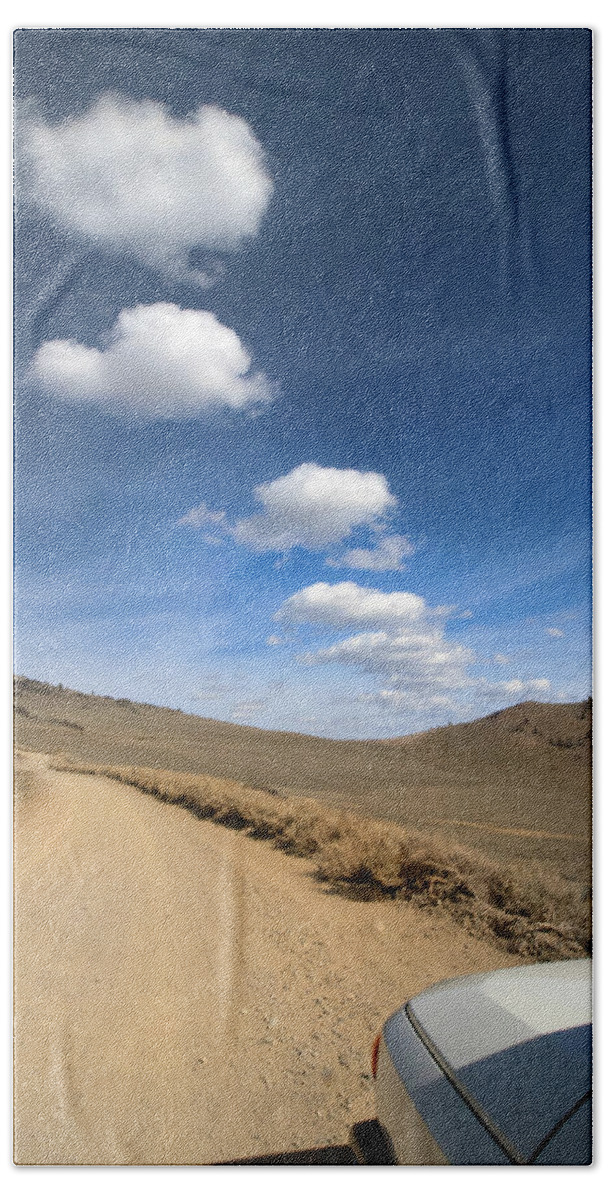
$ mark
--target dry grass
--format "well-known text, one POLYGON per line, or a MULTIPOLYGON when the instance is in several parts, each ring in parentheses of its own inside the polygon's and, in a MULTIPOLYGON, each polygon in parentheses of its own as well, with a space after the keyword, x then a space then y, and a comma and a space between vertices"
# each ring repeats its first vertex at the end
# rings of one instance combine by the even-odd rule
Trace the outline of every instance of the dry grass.
POLYGON ((500 864, 474 851, 436 837, 412 833, 398 825, 361 818, 351 813, 330 809, 309 798, 290 798, 220 778, 139 767, 83 764, 56 757, 52 765, 59 770, 99 775, 130 785, 166 803, 182 806, 201 819, 207 819, 269 841, 284 852, 310 859, 318 879, 337 891, 357 899, 387 898, 441 908, 476 935, 491 939, 503 949, 525 958, 546 961, 586 956, 590 951, 590 892, 548 871, 500 864))
POLYGON ((481 719, 392 740, 343 741, 246 727, 134 702, 94 696, 21 678, 16 680, 15 742, 23 749, 98 764, 126 763, 134 767, 225 777, 257 790, 276 789, 282 795, 313 797, 326 808, 348 812, 366 820, 389 821, 423 837, 456 838, 460 844, 502 863, 533 862, 581 885, 590 883, 590 705, 525 703, 481 719))

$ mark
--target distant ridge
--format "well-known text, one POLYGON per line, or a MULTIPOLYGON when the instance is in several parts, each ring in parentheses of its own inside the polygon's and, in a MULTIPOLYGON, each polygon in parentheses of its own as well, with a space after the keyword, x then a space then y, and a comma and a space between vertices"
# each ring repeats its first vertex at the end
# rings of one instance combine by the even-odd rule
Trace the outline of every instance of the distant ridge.
POLYGON ((388 740, 338 741, 301 734, 268 731, 190 715, 173 709, 77 692, 63 687, 19 677, 15 681, 15 737, 23 749, 65 754, 77 761, 124 764, 225 777, 255 787, 276 789, 286 794, 312 796, 339 807, 347 807, 366 816, 446 833, 458 825, 458 840, 502 857, 539 857, 578 877, 588 856, 590 817, 590 763, 591 701, 557 704, 528 701, 470 722, 388 740), (508 830, 535 830, 550 837, 524 838, 508 830))
POLYGON ((538 735, 551 741, 553 736, 564 737, 574 736, 585 741, 590 738, 592 699, 567 703, 554 703, 538 701, 526 701, 498 710, 472 721, 431 727, 425 731, 390 738, 364 739, 335 739, 293 732, 268 731, 252 726, 184 713, 181 709, 91 693, 85 693, 63 686, 15 675, 15 704, 26 693, 54 699, 59 705, 83 702, 89 707, 94 703, 102 706, 113 705, 134 710, 166 714, 214 726, 255 732, 262 736, 304 739, 308 742, 351 745, 401 745, 430 736, 447 729, 460 730, 480 728, 496 724, 511 732, 538 735))

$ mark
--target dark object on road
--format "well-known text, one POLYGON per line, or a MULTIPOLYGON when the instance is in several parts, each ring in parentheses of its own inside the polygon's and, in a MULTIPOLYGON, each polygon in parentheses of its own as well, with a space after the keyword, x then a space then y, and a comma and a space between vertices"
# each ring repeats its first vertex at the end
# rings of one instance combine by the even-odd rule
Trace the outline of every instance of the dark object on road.
POLYGON ((357 1123, 352 1128, 349 1141, 360 1165, 398 1165, 395 1159, 392 1144, 388 1135, 378 1120, 376 1119, 357 1123))

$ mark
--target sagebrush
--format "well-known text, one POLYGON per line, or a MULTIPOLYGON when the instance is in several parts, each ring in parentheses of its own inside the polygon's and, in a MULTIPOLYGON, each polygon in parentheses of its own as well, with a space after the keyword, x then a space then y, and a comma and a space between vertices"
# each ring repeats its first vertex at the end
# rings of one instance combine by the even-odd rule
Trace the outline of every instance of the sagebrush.
POLYGON ((441 908, 476 935, 487 937, 518 956, 543 961, 586 956, 590 951, 590 904, 588 890, 542 868, 505 867, 474 851, 436 837, 421 835, 390 823, 363 819, 349 812, 329 810, 313 799, 283 796, 220 778, 139 767, 83 764, 55 758, 54 769, 103 776, 134 787, 166 803, 182 806, 197 816, 269 841, 285 852, 312 860, 317 878, 337 891, 362 899, 387 898, 441 908))

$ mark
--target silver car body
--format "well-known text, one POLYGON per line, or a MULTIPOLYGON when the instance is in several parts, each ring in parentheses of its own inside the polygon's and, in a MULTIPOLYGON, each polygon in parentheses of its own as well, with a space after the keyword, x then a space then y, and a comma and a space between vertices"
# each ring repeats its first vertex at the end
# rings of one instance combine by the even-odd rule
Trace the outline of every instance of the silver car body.
POLYGON ((591 1156, 591 962, 587 960, 512 968, 451 980, 429 988, 400 1009, 385 1023, 379 1047, 376 1076, 377 1115, 397 1164, 587 1164, 591 1156))

